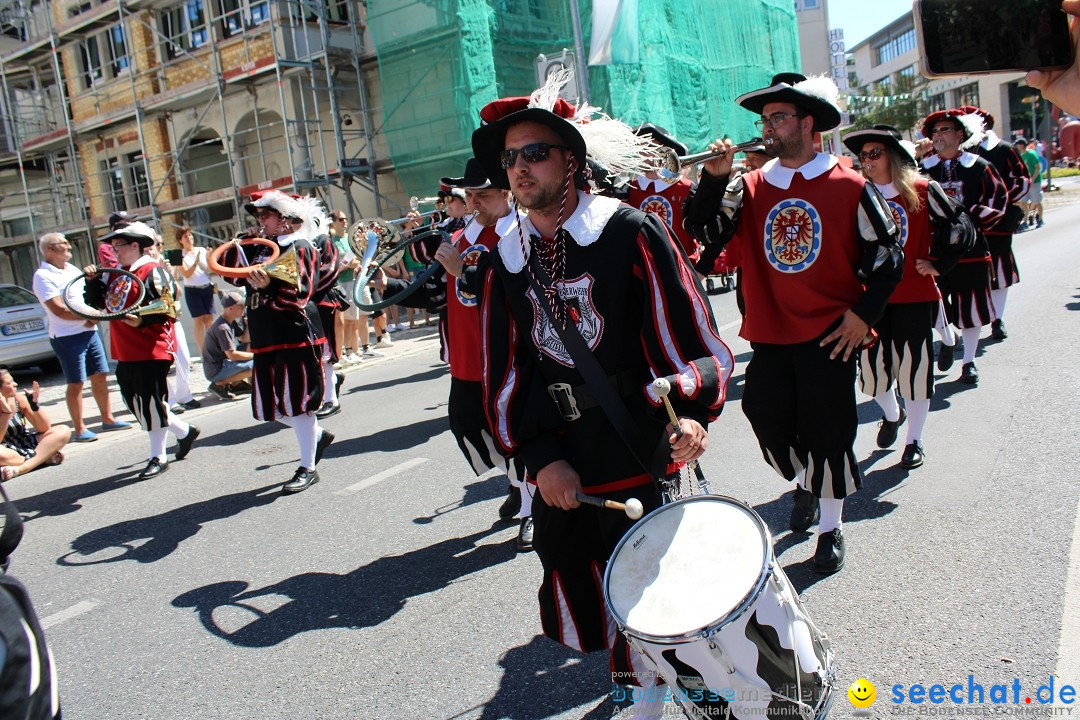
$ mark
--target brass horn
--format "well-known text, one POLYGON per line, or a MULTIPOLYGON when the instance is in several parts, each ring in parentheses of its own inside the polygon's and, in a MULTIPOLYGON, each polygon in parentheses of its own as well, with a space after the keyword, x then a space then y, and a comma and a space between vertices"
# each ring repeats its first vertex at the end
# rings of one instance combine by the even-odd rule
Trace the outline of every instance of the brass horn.
POLYGON ((137 308, 132 313, 138 315, 164 314, 173 319, 177 318, 177 307, 171 290, 167 285, 163 289, 158 299, 137 308))
POLYGON ((361 260, 361 269, 367 268, 371 262, 386 255, 388 251, 402 242, 401 232, 392 223, 381 218, 368 218, 361 220, 354 224, 348 235, 348 243, 354 255, 361 260))
POLYGON ((662 147, 658 151, 660 155, 660 169, 672 175, 679 175, 685 168, 700 164, 721 156, 743 152, 763 144, 771 144, 771 140, 765 141, 755 139, 743 143, 715 150, 709 150, 685 156, 678 156, 676 152, 670 148, 662 147))
POLYGON ((299 289, 300 283, 297 256, 294 246, 290 245, 289 249, 282 253, 273 261, 268 263, 263 269, 271 278, 277 279, 293 286, 299 289))

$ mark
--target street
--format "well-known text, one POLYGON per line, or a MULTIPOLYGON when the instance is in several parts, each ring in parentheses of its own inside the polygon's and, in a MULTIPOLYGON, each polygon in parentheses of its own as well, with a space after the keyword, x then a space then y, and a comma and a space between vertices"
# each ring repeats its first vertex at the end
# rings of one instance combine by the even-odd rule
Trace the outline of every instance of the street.
MULTIPOLYGON (((496 512, 507 487, 493 473, 476 479, 459 453, 445 417, 450 375, 430 334, 393 358, 347 374, 340 414, 323 423, 338 436, 319 465, 321 483, 294 497, 278 493, 298 463, 295 439, 284 425, 254 423, 247 403, 212 404, 184 416, 203 430, 190 456, 156 480, 137 482, 149 446, 142 432, 111 433, 72 451, 63 465, 18 478, 6 486, 28 522, 10 571, 29 587, 56 657, 62 703, 68 720, 277 718, 514 720, 630 718, 629 703, 612 701, 605 655, 578 656, 539 636, 537 558, 514 551, 517 523, 500 523, 496 512)), ((713 425, 702 465, 714 491, 750 502, 771 528, 778 557, 816 624, 829 635, 839 660, 832 717, 851 717, 846 688, 861 676, 878 686, 874 717, 892 714, 891 687, 978 682, 985 687, 1018 679, 1029 695, 1055 675, 1059 684, 1080 685, 1080 589, 1077 530, 1080 405, 1077 353, 1080 335, 1080 204, 1049 209, 1045 228, 1016 236, 1021 282, 1009 294, 1006 342, 982 341, 978 387, 959 384, 960 359, 940 382, 926 429, 926 465, 910 472, 898 468, 904 436, 888 451, 875 447, 879 409, 861 396, 858 451, 866 484, 845 506, 846 568, 831 577, 812 573, 815 536, 788 532, 791 490, 764 461, 739 404, 749 346, 739 338, 734 294, 712 296, 717 324, 738 362, 723 416, 713 425)))

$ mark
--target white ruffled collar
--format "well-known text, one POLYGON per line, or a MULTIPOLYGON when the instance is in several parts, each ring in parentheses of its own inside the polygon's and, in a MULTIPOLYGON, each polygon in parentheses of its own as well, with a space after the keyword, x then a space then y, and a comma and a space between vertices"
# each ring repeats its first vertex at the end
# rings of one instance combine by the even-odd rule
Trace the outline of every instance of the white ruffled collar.
POLYGON ((151 263, 155 263, 157 261, 148 255, 143 255, 126 269, 130 272, 135 272, 139 268, 151 263))
POLYGON ((287 247, 293 243, 295 240, 305 237, 299 232, 276 236, 275 240, 280 247, 287 247))
MULTIPOLYGON (((464 231, 464 236, 470 246, 476 244, 479 237, 485 228, 480 223, 473 221, 468 224, 464 231)), ((509 227, 514 221, 515 213, 512 211, 497 220, 495 224, 495 231, 497 236, 501 237, 505 228, 509 227)))
POLYGON ((765 164, 762 169, 765 179, 770 184, 781 189, 788 189, 796 173, 800 173, 808 180, 813 179, 832 169, 838 163, 838 157, 823 153, 816 153, 814 158, 798 168, 791 168, 781 165, 778 158, 774 158, 765 164))
POLYGON ((888 183, 884 185, 880 185, 876 183, 873 183, 885 199, 890 199, 899 195, 899 192, 893 183, 888 183))
MULTIPOLYGON (((622 203, 617 199, 588 194, 577 190, 578 205, 569 219, 564 223, 563 228, 579 246, 586 247, 596 242, 607 223, 622 203)), ((500 255, 508 271, 512 273, 520 272, 526 265, 532 237, 540 235, 526 215, 521 212, 507 216, 510 220, 503 229, 498 227, 500 238, 498 246, 500 255), (518 230, 519 225, 525 237, 525 246, 523 249, 518 230)))
POLYGON ((992 149, 1003 141, 990 129, 984 131, 986 136, 980 145, 987 150, 992 149))
POLYGON ((639 175, 636 182, 640 190, 648 192, 651 187, 655 188, 654 192, 660 193, 674 185, 677 181, 668 182, 661 178, 651 179, 643 175, 639 175))
MULTIPOLYGON (((964 150, 957 159, 962 167, 969 168, 977 162, 977 156, 964 150)), ((934 154, 927 157, 923 162, 923 168, 930 169, 943 161, 938 154, 934 154)))

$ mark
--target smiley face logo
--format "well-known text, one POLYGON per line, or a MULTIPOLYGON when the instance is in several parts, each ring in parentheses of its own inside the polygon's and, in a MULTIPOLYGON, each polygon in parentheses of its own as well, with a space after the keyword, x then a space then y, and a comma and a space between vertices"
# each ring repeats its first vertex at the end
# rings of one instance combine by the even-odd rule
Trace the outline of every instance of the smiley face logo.
POLYGON ((860 678, 849 687, 848 694, 849 700, 854 707, 859 708, 867 708, 874 703, 876 696, 876 689, 874 685, 864 678, 860 678))

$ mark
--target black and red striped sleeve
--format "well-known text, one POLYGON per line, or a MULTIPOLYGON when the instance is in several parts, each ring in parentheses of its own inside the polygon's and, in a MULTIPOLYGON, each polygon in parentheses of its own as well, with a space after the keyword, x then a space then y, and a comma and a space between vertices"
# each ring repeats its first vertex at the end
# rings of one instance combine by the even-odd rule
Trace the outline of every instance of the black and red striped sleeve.
POLYGON ((530 338, 522 337, 514 321, 504 289, 495 270, 490 264, 483 263, 479 270, 480 296, 479 300, 482 374, 485 410, 489 426, 502 454, 507 457, 520 456, 533 476, 550 463, 564 458, 556 432, 563 424, 547 392, 547 386, 539 375, 534 358, 528 354, 537 352, 530 338))
MULTIPOLYGON (((667 226, 654 216, 648 215, 637 238, 638 262, 635 268, 644 316, 641 325, 641 343, 654 376, 668 378, 672 386, 671 400, 677 415, 697 420, 704 426, 720 414, 726 395, 726 387, 734 368, 734 360, 730 351, 719 336, 710 305, 695 273, 667 226)), ((650 401, 656 406, 661 402, 646 388, 650 401)))
POLYGON ((325 297, 335 286, 341 269, 338 249, 328 236, 324 234, 316 237, 312 242, 318 255, 318 276, 313 296, 316 302, 321 302, 325 297))
POLYGON ((986 161, 980 180, 980 197, 967 209, 983 231, 990 230, 1003 220, 1009 205, 1009 198, 1006 184, 992 164, 986 161))
POLYGON ((1031 177, 1027 167, 1017 151, 1010 145, 1002 143, 1005 150, 1002 154, 1004 160, 1001 175, 1006 185, 1009 205, 1020 202, 1030 189, 1031 177))

